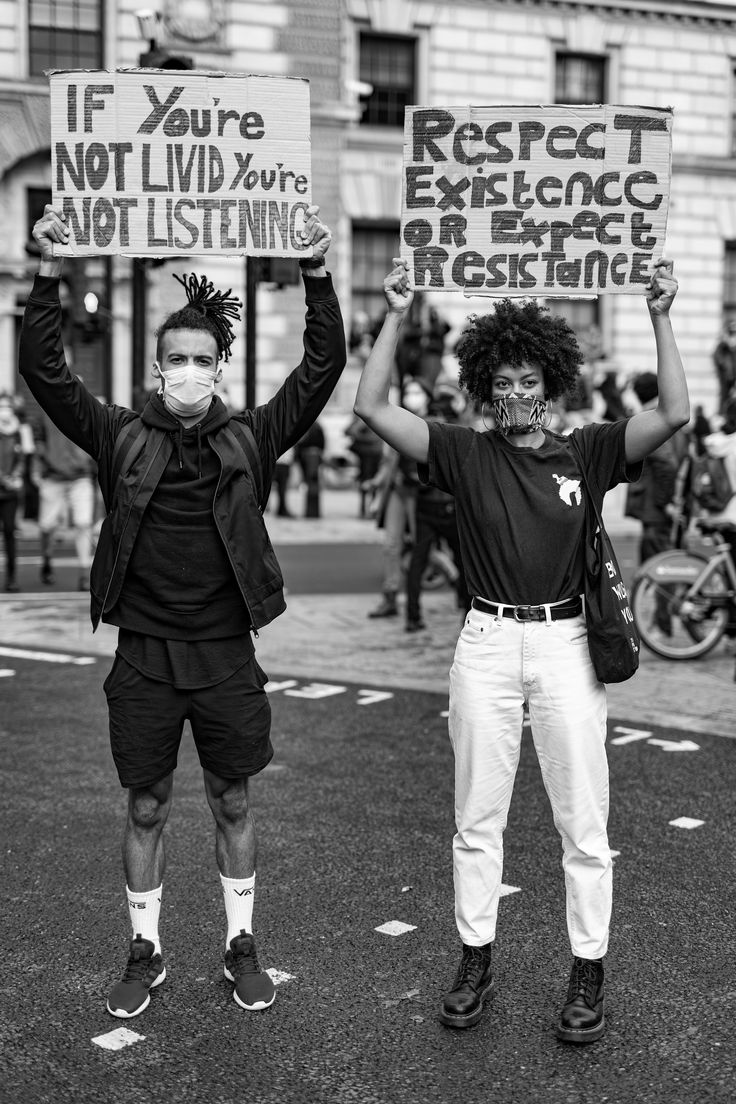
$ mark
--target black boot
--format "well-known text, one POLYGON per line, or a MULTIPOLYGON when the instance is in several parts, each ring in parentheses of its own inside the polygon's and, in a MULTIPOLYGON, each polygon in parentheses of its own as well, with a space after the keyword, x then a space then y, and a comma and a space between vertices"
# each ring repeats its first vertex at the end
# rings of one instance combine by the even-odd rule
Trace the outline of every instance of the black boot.
POLYGON ((589 1043, 598 1039, 603 1035, 605 1026, 604 1011, 604 972, 602 960, 590 960, 576 957, 573 962, 570 978, 567 1000, 562 1010, 557 1030, 557 1037, 562 1041, 576 1043, 589 1043))
POLYGON ((386 591, 383 596, 381 603, 374 609, 367 614, 370 619, 398 616, 398 609, 395 591, 386 591))
POLYGON ((492 988, 491 955, 492 943, 479 947, 463 945, 463 953, 453 989, 445 994, 442 1000, 439 1015, 440 1022, 447 1026, 462 1028, 473 1026, 481 1018, 484 1002, 492 988))

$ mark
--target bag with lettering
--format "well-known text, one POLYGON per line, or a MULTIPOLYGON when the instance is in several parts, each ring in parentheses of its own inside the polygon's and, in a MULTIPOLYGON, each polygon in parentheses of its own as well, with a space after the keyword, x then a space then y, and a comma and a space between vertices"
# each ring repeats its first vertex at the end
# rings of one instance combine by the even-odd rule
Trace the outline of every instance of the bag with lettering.
POLYGON ((604 683, 623 682, 630 678, 639 667, 640 641, 629 602, 628 592, 622 579, 615 553, 587 479, 581 454, 578 445, 571 436, 570 442, 578 457, 580 470, 585 488, 586 510, 585 535, 585 608, 589 651, 597 678, 604 683))

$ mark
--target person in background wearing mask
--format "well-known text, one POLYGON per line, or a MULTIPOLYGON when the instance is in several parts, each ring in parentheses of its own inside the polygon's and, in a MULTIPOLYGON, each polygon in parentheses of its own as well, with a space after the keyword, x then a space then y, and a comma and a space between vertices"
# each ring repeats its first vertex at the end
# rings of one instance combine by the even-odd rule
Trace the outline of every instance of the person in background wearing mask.
POLYGON ((19 589, 16 578, 16 516, 23 483, 23 456, 21 444, 20 422, 15 412, 13 397, 4 391, 0 396, 0 520, 3 535, 5 556, 5 576, 4 589, 6 593, 17 593, 19 589))
MULTIPOLYGON (((418 483, 416 464, 392 448, 386 448, 377 475, 363 485, 376 496, 371 511, 375 516, 379 527, 384 529, 382 598, 378 605, 367 614, 370 619, 397 617, 399 612, 397 597, 402 577, 402 558, 407 542, 413 546, 416 534, 416 502, 418 483)), ((419 417, 426 417, 432 397, 432 388, 423 379, 406 376, 401 391, 401 405, 419 417)))
POLYGON ((20 344, 20 370, 35 397, 63 433, 95 460, 106 512, 91 572, 91 612, 94 627, 102 620, 119 627, 118 649, 106 685, 112 754, 129 802, 122 849, 132 933, 127 966, 106 1000, 109 1013, 120 1018, 136 1016, 149 1005, 151 991, 167 976, 158 929, 165 861, 163 831, 171 807, 173 778, 184 720, 189 719, 203 772, 205 794, 215 822, 216 855, 226 911, 224 974, 234 985, 234 1001, 247 1010, 268 1008, 274 1001, 274 983, 259 964, 252 927, 257 839, 249 795, 249 779, 272 759, 267 677, 256 661, 251 635, 285 610, 282 576, 260 512, 279 456, 296 443, 323 409, 346 363, 343 321, 324 259, 332 237, 313 206, 307 210, 301 240, 313 253, 302 260, 307 310, 303 358, 269 402, 232 416, 214 391, 234 338, 231 319, 239 320, 239 301, 215 289, 205 277, 184 277, 187 305, 166 318, 157 333, 157 356, 152 370, 160 386, 140 415, 124 407, 100 404, 68 370, 62 345, 59 282, 63 261, 54 256, 54 244, 69 240, 64 214, 48 205, 32 231, 41 253, 40 268, 27 302, 20 344))

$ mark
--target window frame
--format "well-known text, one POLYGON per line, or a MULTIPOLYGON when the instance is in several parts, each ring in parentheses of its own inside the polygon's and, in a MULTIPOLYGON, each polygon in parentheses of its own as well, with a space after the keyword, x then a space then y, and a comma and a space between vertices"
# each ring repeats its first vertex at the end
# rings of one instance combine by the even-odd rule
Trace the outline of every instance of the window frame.
POLYGON ((372 90, 369 95, 360 94, 361 115, 358 125, 362 127, 392 129, 403 129, 405 107, 418 102, 418 84, 420 65, 420 40, 418 35, 403 35, 380 32, 366 27, 358 27, 357 32, 356 55, 356 70, 360 84, 371 84, 372 90), (364 58, 363 45, 367 42, 401 43, 411 47, 411 83, 403 89, 399 86, 386 84, 377 86, 370 73, 364 69, 364 58), (382 109, 375 106, 377 90, 380 94, 398 97, 403 94, 405 99, 401 106, 395 104, 382 109), (375 118, 382 113, 386 118, 375 118))
POLYGON ((28 0, 27 9, 25 55, 26 53, 28 77, 32 80, 44 80, 44 70, 75 68, 102 68, 104 64, 106 13, 106 0, 45 0, 44 6, 48 8, 48 22, 41 21, 43 17, 33 7, 40 8, 41 4, 28 0), (97 28, 90 30, 82 25, 81 13, 89 14, 94 10, 97 14, 97 28))

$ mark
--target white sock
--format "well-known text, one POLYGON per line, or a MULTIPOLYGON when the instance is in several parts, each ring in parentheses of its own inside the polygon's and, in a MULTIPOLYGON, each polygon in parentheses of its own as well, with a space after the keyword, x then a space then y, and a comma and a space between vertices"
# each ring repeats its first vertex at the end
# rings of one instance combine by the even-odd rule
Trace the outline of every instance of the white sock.
POLYGON ((158 929, 162 889, 162 885, 156 889, 145 892, 133 892, 126 885, 126 891, 133 936, 139 935, 143 938, 150 940, 154 943, 154 954, 161 953, 161 947, 158 929))
POLYGON ((242 879, 233 879, 220 875, 223 891, 227 921, 226 950, 229 949, 231 940, 242 932, 251 933, 254 898, 255 872, 250 878, 242 879))

